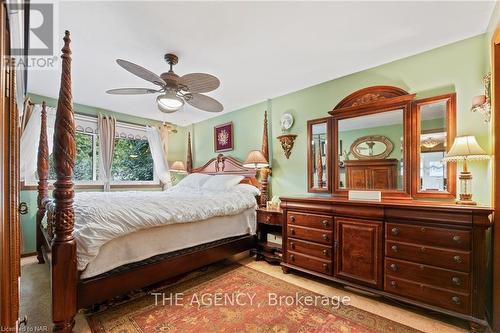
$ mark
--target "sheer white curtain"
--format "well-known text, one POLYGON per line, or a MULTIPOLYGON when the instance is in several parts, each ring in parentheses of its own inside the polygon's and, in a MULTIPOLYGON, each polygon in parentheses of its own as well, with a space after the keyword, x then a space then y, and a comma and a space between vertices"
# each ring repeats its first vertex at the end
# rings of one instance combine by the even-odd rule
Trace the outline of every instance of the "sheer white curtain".
POLYGON ((155 170, 161 182, 164 190, 172 186, 170 174, 166 156, 163 149, 163 146, 159 129, 155 127, 146 126, 146 134, 152 155, 155 170))
POLYGON ((116 121, 114 117, 109 116, 105 116, 100 114, 98 117, 99 145, 99 149, 100 173, 100 177, 104 184, 104 191, 110 191, 111 172, 114 150, 115 143, 116 121))
MULTIPOLYGON (((41 126, 41 105, 36 104, 33 109, 32 113, 27 122, 21 136, 20 145, 20 170, 21 180, 28 184, 32 184, 36 182, 36 173, 38 149, 41 126)), ((49 155, 52 153, 55 118, 56 112, 56 108, 46 107, 47 115, 47 132, 49 155)))

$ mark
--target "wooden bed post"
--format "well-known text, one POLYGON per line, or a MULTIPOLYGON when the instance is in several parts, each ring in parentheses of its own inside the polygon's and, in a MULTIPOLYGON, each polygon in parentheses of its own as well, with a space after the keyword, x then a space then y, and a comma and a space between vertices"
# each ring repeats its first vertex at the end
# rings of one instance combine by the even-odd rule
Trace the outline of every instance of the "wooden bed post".
POLYGON ((190 132, 188 132, 188 141, 187 154, 186 169, 188 173, 191 173, 193 168, 192 154, 191 145, 191 141, 190 132))
POLYGON ((52 258, 51 262, 52 286, 52 316, 55 332, 71 332, 74 325, 74 319, 77 309, 77 277, 76 244, 73 234, 74 222, 73 200, 74 194, 72 178, 76 154, 75 131, 75 125, 73 111, 71 87, 71 64, 70 33, 66 30, 62 52, 62 67, 61 82, 55 123, 54 146, 53 150, 56 174, 53 195, 55 203, 54 224, 54 238, 52 242, 52 258))
MULTIPOLYGON (((267 204, 268 198, 268 179, 271 172, 271 168, 270 166, 260 170, 261 182, 261 193, 259 205, 264 208, 267 204)), ((262 146, 261 150, 264 156, 270 165, 269 157, 268 136, 268 128, 267 111, 265 111, 264 118, 263 136, 262 141, 262 146)))
POLYGON ((42 264, 45 263, 44 257, 42 252, 43 236, 41 229, 41 222, 46 212, 45 206, 43 202, 48 196, 48 172, 49 164, 48 159, 49 155, 48 151, 47 130, 47 114, 45 101, 42 102, 41 119, 41 127, 39 141, 37 162, 38 186, 37 208, 38 207, 36 218, 36 246, 38 263, 42 264))

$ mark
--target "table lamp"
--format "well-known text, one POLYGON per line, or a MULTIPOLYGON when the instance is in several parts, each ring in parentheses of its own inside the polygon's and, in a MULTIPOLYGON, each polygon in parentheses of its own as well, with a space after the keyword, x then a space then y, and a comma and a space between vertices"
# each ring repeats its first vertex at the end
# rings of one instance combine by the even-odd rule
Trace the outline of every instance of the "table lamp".
MULTIPOLYGON (((176 173, 187 173, 185 165, 182 161, 175 161, 171 164, 170 169, 170 171, 176 173)), ((177 179, 174 175, 171 180, 175 182, 177 179)))
POLYGON ((467 164, 469 160, 485 160, 490 158, 477 142, 476 138, 473 136, 460 136, 455 138, 454 142, 449 151, 445 155, 442 161, 451 162, 463 161, 463 169, 459 174, 460 189, 459 200, 455 203, 466 205, 476 205, 477 203, 472 200, 471 186, 472 176, 467 164))
POLYGON ((269 166, 268 162, 261 151, 259 150, 252 150, 248 155, 246 160, 244 161, 243 166, 247 168, 261 169, 262 168, 269 166))

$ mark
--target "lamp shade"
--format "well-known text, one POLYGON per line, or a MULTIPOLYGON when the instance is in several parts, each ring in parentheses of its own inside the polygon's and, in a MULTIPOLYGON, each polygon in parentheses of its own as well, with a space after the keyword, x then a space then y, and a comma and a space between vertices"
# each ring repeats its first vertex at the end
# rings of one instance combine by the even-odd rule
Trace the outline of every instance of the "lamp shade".
POLYGON ((170 167, 170 171, 177 172, 186 172, 186 168, 183 162, 181 161, 174 161, 170 167))
POLYGON ((253 150, 249 153, 247 158, 243 164, 244 167, 251 168, 259 169, 262 168, 267 167, 269 164, 263 154, 260 150, 253 150))
POLYGON ((483 159, 489 159, 490 157, 486 153, 479 145, 475 137, 473 136, 460 136, 456 137, 452 146, 443 159, 443 161, 456 161, 460 160, 483 159))

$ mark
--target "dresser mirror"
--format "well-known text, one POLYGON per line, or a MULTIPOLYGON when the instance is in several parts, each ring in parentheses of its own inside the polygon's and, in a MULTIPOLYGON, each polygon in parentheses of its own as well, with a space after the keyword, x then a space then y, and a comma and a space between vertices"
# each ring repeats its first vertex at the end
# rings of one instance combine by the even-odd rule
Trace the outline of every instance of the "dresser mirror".
POLYGON ((351 190, 403 190, 403 172, 404 158, 403 154, 404 136, 404 109, 398 109, 338 120, 338 151, 343 152, 339 158, 340 163, 337 167, 338 173, 338 188, 351 190))
POLYGON ((330 128, 331 121, 329 116, 325 118, 316 119, 307 121, 308 143, 308 161, 307 159, 308 167, 308 192, 331 192, 330 169, 330 155, 329 138, 331 133, 330 128))
POLYGON ((417 139, 413 148, 414 153, 415 167, 413 170, 413 196, 418 197, 443 198, 455 198, 456 194, 456 164, 442 161, 445 154, 453 142, 455 135, 455 121, 456 117, 455 102, 455 94, 448 94, 415 101, 414 116, 414 122, 416 125, 416 137, 417 139))
POLYGON ((411 113, 412 102, 415 95, 396 87, 382 86, 376 86, 360 90, 344 98, 330 113, 332 117, 333 167, 333 193, 346 196, 349 190, 374 190, 381 191, 384 198, 410 198, 410 183, 411 113))

